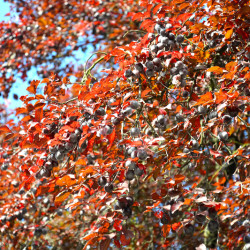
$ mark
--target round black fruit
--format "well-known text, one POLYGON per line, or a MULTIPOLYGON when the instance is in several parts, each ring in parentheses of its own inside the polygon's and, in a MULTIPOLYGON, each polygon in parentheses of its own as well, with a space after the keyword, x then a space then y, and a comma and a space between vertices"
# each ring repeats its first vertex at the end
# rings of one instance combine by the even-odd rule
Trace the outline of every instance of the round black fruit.
POLYGON ((107 184, 107 180, 106 177, 103 176, 99 178, 98 183, 99 185, 103 187, 107 184))
POLYGON ((135 175, 134 170, 128 170, 125 176, 126 180, 133 180, 135 175))
POLYGON ((113 191, 114 187, 112 183, 108 183, 104 186, 104 190, 109 193, 111 193, 113 191))

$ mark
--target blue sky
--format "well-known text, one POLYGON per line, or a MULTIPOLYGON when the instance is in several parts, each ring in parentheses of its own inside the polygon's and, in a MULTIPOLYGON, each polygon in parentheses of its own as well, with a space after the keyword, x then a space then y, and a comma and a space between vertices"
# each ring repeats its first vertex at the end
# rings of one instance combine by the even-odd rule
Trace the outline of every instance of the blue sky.
MULTIPOLYGON (((42 80, 42 78, 37 75, 35 66, 26 74, 28 75, 27 79, 23 82, 20 78, 17 77, 17 79, 12 88, 10 92, 8 100, 4 100, 1 96, 0 99, 0 103, 4 103, 8 104, 8 108, 9 110, 13 110, 18 107, 22 106, 22 102, 19 100, 15 100, 13 97, 14 94, 17 94, 19 98, 24 95, 27 95, 28 93, 26 89, 28 86, 28 82, 32 80, 42 80)), ((79 60, 78 62, 77 62, 71 57, 64 59, 63 64, 69 63, 71 61, 78 64, 84 64, 93 51, 93 50, 90 46, 89 49, 84 53, 80 50, 78 50, 75 54, 79 60)), ((8 13, 10 13, 10 8, 10 4, 1 0, 0 0, 0 4, 1 8, 0 13, 0 22, 3 21, 7 21, 11 18, 8 16, 4 16, 8 13)), ((74 81, 74 77, 70 79, 72 83, 74 81)), ((16 120, 13 115, 11 118, 13 118, 16 120)), ((11 12, 12 16, 14 12, 11 12)))
MULTIPOLYGON (((28 94, 28 93, 26 90, 26 89, 28 85, 28 80, 24 83, 21 79, 17 79, 16 83, 13 86, 9 95, 9 96, 8 100, 4 100, 1 96, 0 99, 0 103, 7 103, 10 110, 14 110, 16 108, 21 106, 22 104, 23 103, 19 100, 15 100, 13 97, 13 94, 18 94, 19 99, 20 97, 20 96, 28 94)), ((10 4, 1 0, 0 1, 1 10, 0 13, 0 22, 3 21, 7 21, 11 18, 8 16, 4 16, 8 13, 10 13, 10 4)), ((28 77, 29 79, 36 78, 38 77, 35 71, 33 70, 32 70, 28 73, 28 77)))

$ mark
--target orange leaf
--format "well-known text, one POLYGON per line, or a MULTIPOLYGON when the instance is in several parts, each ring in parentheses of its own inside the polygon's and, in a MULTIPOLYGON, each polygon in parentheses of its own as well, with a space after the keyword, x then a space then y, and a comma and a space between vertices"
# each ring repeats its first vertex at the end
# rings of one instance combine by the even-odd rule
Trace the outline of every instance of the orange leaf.
POLYGON ((21 107, 23 108, 16 108, 16 115, 24 113, 27 113, 27 108, 21 107))
POLYGON ((207 71, 209 72, 213 72, 215 74, 222 74, 223 73, 223 69, 221 67, 217 66, 212 66, 214 67, 210 67, 207 71))
POLYGON ((186 177, 183 175, 175 175, 174 179, 175 177, 175 182, 176 184, 182 182, 186 177))
POLYGON ((0 126, 0 134, 11 133, 11 131, 5 124, 4 126, 0 126))
POLYGON ((41 83, 47 83, 47 85, 50 81, 50 79, 46 78, 44 78, 41 83))
POLYGON ((221 89, 220 89, 219 93, 217 92, 215 93, 216 99, 216 104, 218 104, 224 101, 225 99, 226 101, 228 97, 226 93, 221 89))
POLYGON ((66 175, 56 181, 56 185, 61 186, 71 186, 75 184, 76 183, 75 176, 73 175, 66 175))
POLYGON ((179 222, 172 224, 172 230, 176 231, 179 227, 180 228, 181 223, 179 222))
POLYGON ((211 92, 207 92, 206 94, 202 95, 198 101, 197 100, 196 104, 192 105, 193 106, 202 105, 206 105, 210 103, 213 99, 213 96, 211 92))
POLYGON ((162 233, 163 237, 167 237, 171 229, 171 225, 163 225, 162 228, 162 233))
POLYGON ((78 159, 75 163, 75 165, 85 165, 86 163, 87 162, 83 159, 78 159))
POLYGON ((40 81, 38 80, 33 80, 30 84, 30 85, 26 90, 33 94, 37 93, 36 92, 37 86, 39 85, 40 81))
POLYGON ((227 31, 225 35, 225 39, 230 39, 233 33, 233 29, 231 29, 227 31))
POLYGON ((84 240, 89 240, 99 235, 97 234, 99 233, 91 233, 83 237, 84 240))
POLYGON ((130 143, 130 147, 131 146, 137 147, 142 146, 142 142, 140 141, 134 141, 130 143))
POLYGON ((70 193, 71 192, 66 192, 62 191, 64 192, 59 193, 55 199, 55 203, 62 202, 64 201, 69 197, 70 193))
POLYGON ((227 71, 231 71, 234 70, 234 69, 237 64, 238 63, 234 61, 230 61, 232 62, 227 63, 225 67, 227 71))
POLYGON ((143 91, 141 95, 142 98, 144 98, 150 91, 151 93, 151 89, 147 89, 143 91))
POLYGON ((144 212, 144 213, 149 212, 154 208, 158 206, 161 202, 162 201, 157 201, 157 202, 152 205, 154 206, 146 206, 147 210, 145 211, 144 212))

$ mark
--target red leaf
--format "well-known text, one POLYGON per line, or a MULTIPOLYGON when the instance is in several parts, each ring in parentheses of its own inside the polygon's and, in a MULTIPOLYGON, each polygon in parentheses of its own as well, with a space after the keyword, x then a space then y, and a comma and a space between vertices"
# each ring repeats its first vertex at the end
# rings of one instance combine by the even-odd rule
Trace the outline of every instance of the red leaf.
POLYGON ((152 11, 154 15, 157 13, 164 4, 162 3, 157 5, 153 8, 153 11, 152 11))
POLYGON ((217 151, 215 151, 211 149, 210 150, 211 155, 215 156, 216 158, 222 156, 222 154, 221 154, 217 151))
POLYGON ((182 222, 180 222, 172 224, 172 230, 176 231, 179 227, 180 229, 181 223, 182 222))
POLYGON ((192 17, 192 14, 190 13, 186 13, 178 15, 178 18, 177 16, 176 21, 180 21, 184 23, 191 15, 192 17))
POLYGON ((121 231, 122 229, 122 225, 121 224, 122 220, 120 220, 116 219, 114 222, 114 227, 117 231, 121 231))
POLYGON ((122 234, 120 238, 121 244, 125 246, 130 244, 131 240, 130 237, 128 240, 124 234, 122 234))
POLYGON ((0 127, 0 135, 7 133, 11 133, 11 130, 5 125, 1 126, 0 127))
POLYGON ((107 147, 108 151, 112 146, 115 139, 116 133, 114 128, 112 132, 112 133, 106 137, 109 139, 109 146, 107 147))
POLYGON ((109 238, 104 239, 106 240, 101 241, 100 245, 100 249, 105 250, 107 250, 109 248, 111 241, 111 239, 109 238))
POLYGON ((43 116, 43 108, 40 108, 36 110, 35 113, 35 120, 39 122, 42 120, 43 116))
POLYGON ((163 225, 162 228, 162 233, 163 237, 167 237, 170 232, 171 228, 171 225, 163 225))
POLYGON ((154 28, 155 22, 149 19, 145 19, 147 20, 144 20, 141 24, 140 28, 145 30, 149 32, 153 32, 154 28))

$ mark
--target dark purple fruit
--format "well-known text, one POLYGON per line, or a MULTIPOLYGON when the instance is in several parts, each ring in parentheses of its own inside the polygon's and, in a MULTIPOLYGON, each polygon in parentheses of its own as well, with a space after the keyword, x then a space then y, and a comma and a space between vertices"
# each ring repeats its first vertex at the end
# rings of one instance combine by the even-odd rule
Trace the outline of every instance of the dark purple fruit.
POLYGON ((244 238, 244 242, 246 243, 250 243, 250 235, 248 234, 249 235, 245 235, 244 238))
POLYGON ((211 232, 217 232, 219 228, 219 225, 217 221, 215 220, 211 220, 208 224, 208 230, 211 232))
POLYGON ((155 53, 157 53, 158 49, 158 48, 156 45, 152 45, 150 48, 151 51, 155 53))
POLYGON ((124 216, 131 217, 132 213, 132 211, 131 207, 125 207, 127 208, 123 209, 123 214, 124 216))
POLYGON ((138 109, 140 106, 139 102, 135 100, 131 100, 130 103, 130 107, 133 109, 138 109))
POLYGON ((177 43, 182 43, 184 40, 184 36, 180 34, 181 35, 177 35, 176 40, 177 43))
POLYGON ((1 165, 1 170, 6 171, 8 169, 9 165, 8 163, 3 163, 2 167, 1 165))
POLYGON ((119 209, 125 209, 128 205, 128 203, 125 197, 120 198, 118 199, 118 203, 119 209))
POLYGON ((189 224, 185 226, 183 232, 184 230, 184 234, 187 236, 189 236, 193 235, 193 234, 195 230, 194 226, 190 224, 189 224))
POLYGON ((140 176, 142 176, 144 172, 143 169, 138 168, 140 167, 136 167, 134 171, 135 173, 135 175, 140 176))
POLYGON ((229 136, 228 137, 228 133, 225 131, 223 131, 218 134, 218 138, 222 141, 227 141, 229 136))
POLYGON ((174 34, 170 32, 168 35, 168 38, 171 40, 175 40, 175 35, 174 34))
POLYGON ((131 69, 127 69, 124 74, 125 77, 127 78, 132 76, 133 74, 131 69))
POLYGON ((171 75, 175 75, 178 74, 178 68, 177 67, 173 67, 173 69, 172 67, 170 71, 171 75))
POLYGON ((146 160, 148 156, 146 151, 144 149, 140 149, 139 151, 138 149, 137 156, 140 160, 146 160))
POLYGON ((134 200, 131 196, 127 196, 126 198, 127 204, 127 206, 132 206, 134 204, 134 200))
POLYGON ((206 217, 205 216, 201 214, 197 214, 195 217, 195 219, 197 222, 198 223, 204 223, 206 219, 206 217))
POLYGON ((133 66, 135 66, 135 70, 136 69, 141 73, 143 73, 143 65, 140 63, 138 63, 133 66))
POLYGON ((182 94, 183 97, 186 98, 189 96, 189 92, 186 90, 184 90, 182 94))
POLYGON ((178 113, 179 114, 176 114, 175 118, 177 122, 181 122, 184 121, 184 118, 182 114, 178 113))
POLYGON ((62 152, 58 151, 57 151, 55 155, 56 160, 61 161, 64 159, 64 154, 62 152))
POLYGON ((37 227, 38 228, 35 228, 34 234, 38 236, 42 234, 42 229, 37 227))
POLYGON ((106 177, 102 176, 101 176, 98 181, 98 184, 103 187, 107 184, 107 180, 106 177))
POLYGON ((57 215, 60 216, 64 215, 63 214, 63 213, 62 209, 58 209, 57 211, 57 215))
POLYGON ((206 107, 202 106, 199 106, 197 109, 198 113, 202 115, 206 114, 206 110, 207 111, 206 107))
POLYGON ((154 68, 154 63, 151 61, 147 61, 146 64, 145 64, 148 70, 153 70, 154 68))
POLYGON ((9 158, 9 155, 6 153, 5 152, 2 156, 4 160, 5 159, 9 158))
POLYGON ((96 110, 95 114, 98 116, 104 116, 106 113, 105 109, 102 107, 100 107, 100 108, 96 110))
POLYGON ((104 186, 104 190, 109 193, 111 193, 113 191, 114 187, 112 183, 108 183, 104 186))
POLYGON ((232 121, 232 117, 229 115, 224 115, 222 118, 223 122, 226 124, 230 124, 232 121))
POLYGON ((218 115, 217 111, 213 111, 209 113, 209 119, 213 119, 218 117, 218 115))
POLYGON ((69 151, 73 150, 75 146, 72 142, 67 142, 65 145, 66 150, 69 151))
POLYGON ((160 221, 161 221, 162 224, 165 225, 169 224, 170 222, 166 216, 164 214, 163 216, 160 221))
POLYGON ((125 176, 126 180, 130 180, 129 181, 134 179, 135 175, 134 170, 129 170, 127 171, 125 176))
POLYGON ((140 129, 136 127, 132 128, 131 127, 130 134, 132 137, 136 137, 140 135, 140 129))
POLYGON ((96 157, 97 156, 89 154, 87 155, 88 165, 94 165, 96 157))
POLYGON ((158 44, 156 45, 158 50, 160 50, 165 49, 163 48, 167 45, 161 42, 160 43, 156 43, 158 44))
POLYGON ((217 216, 217 212, 215 208, 212 207, 208 209, 208 214, 211 219, 215 219, 217 216))
POLYGON ((230 116, 235 117, 237 116, 239 112, 239 108, 237 107, 228 107, 227 109, 229 113, 230 116))

